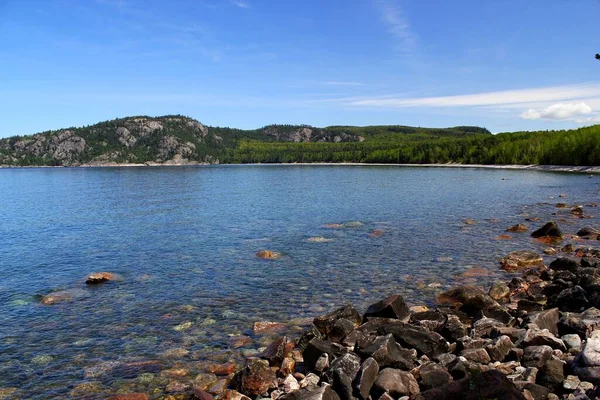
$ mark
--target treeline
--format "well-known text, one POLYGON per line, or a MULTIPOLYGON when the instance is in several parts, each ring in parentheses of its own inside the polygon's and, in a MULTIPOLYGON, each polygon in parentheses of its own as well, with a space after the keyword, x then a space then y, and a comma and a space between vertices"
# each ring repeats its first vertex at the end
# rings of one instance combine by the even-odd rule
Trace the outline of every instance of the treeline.
POLYGON ((575 130, 505 133, 494 135, 475 132, 469 135, 443 135, 437 136, 429 134, 371 135, 363 142, 343 143, 287 143, 267 142, 245 139, 239 141, 236 147, 227 152, 222 162, 227 163, 298 163, 327 162, 335 163, 346 162, 369 163, 413 163, 418 164, 433 163, 494 164, 525 164, 585 166, 590 165, 600 165, 600 124, 575 130))

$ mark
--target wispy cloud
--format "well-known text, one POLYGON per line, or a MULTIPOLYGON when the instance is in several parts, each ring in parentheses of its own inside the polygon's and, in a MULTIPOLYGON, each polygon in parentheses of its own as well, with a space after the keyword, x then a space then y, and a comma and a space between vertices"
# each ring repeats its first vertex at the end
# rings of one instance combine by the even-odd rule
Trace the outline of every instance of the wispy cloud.
POLYGON ((411 29, 410 23, 403 10, 398 0, 374 0, 381 17, 381 19, 386 25, 388 30, 397 42, 396 49, 402 53, 409 54, 416 49, 417 37, 411 29))
POLYGON ((251 6, 247 3, 243 1, 237 0, 231 0, 231 3, 240 8, 249 9, 250 7, 251 6))
POLYGON ((586 83, 580 84, 535 88, 527 88, 514 90, 432 97, 405 97, 397 96, 347 99, 339 99, 342 103, 349 106, 383 108, 402 108, 411 107, 434 108, 484 108, 497 111, 517 112, 519 117, 525 119, 544 119, 582 121, 586 119, 576 118, 586 114, 589 118, 596 118, 597 114, 593 110, 600 110, 600 83, 586 83))

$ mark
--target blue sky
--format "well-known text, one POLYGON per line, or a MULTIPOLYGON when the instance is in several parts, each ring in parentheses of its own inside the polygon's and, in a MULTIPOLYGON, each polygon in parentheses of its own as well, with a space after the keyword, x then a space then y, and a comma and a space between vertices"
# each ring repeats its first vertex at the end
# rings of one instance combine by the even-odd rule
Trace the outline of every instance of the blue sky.
POLYGON ((124 116, 186 114, 208 125, 256 128, 272 123, 309 124, 313 126, 395 124, 436 127, 462 125, 481 125, 495 132, 542 129, 559 129, 600 123, 600 62, 593 58, 600 49, 598 20, 600 0, 457 1, 437 0, 149 0, 0 0, 0 137, 89 124, 124 116))

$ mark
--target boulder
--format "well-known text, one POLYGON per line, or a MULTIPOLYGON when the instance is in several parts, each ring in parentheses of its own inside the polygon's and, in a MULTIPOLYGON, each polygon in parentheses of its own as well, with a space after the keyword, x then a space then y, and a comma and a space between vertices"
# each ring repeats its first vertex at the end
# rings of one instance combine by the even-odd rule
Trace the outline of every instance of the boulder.
POLYGON ((434 363, 432 363, 419 368, 419 374, 421 378, 420 385, 426 390, 442 386, 452 381, 453 379, 449 372, 443 367, 434 363))
POLYGON ((507 229, 508 232, 526 232, 528 231, 528 227, 526 225, 522 224, 517 224, 507 229))
POLYGON ((560 312, 558 308, 553 308, 546 310, 537 312, 529 313, 527 317, 527 322, 535 324, 538 328, 542 329, 546 329, 554 335, 558 335, 558 323, 560 316, 560 312))
POLYGON ((511 292, 509 287, 503 282, 495 282, 488 291, 488 295, 494 300, 498 302, 508 300, 511 292))
POLYGON ((574 287, 563 290, 556 298, 554 302, 555 306, 559 308, 560 311, 567 312, 580 312, 586 309, 589 303, 586 291, 579 286, 574 286, 574 287))
POLYGON ((464 350, 460 355, 469 361, 481 364, 487 364, 491 361, 490 357, 485 349, 481 348, 472 349, 464 350))
POLYGON ((329 340, 334 342, 341 343, 345 337, 355 329, 355 324, 351 321, 345 318, 340 318, 334 323, 329 332, 328 336, 329 340))
POLYGON ((524 347, 531 346, 541 346, 545 345, 549 346, 554 349, 557 349, 563 351, 567 350, 565 345, 563 341, 555 336, 547 329, 540 329, 535 325, 533 323, 527 331, 522 343, 524 347))
POLYGON ((268 360, 271 366, 280 366, 284 358, 288 357, 295 344, 289 340, 286 336, 284 336, 277 339, 267 346, 266 348, 260 355, 261 358, 268 360))
POLYGON ((260 334, 274 332, 284 329, 286 325, 282 323, 277 322, 265 321, 256 321, 253 325, 253 330, 254 334, 260 334))
POLYGON ((379 366, 377 362, 373 357, 368 357, 362 364, 360 368, 354 381, 355 394, 359 399, 366 400, 369 396, 369 394, 374 383, 377 378, 379 371, 379 366))
POLYGON ((370 306, 369 306, 363 317, 363 320, 373 317, 388 318, 392 318, 407 322, 410 317, 410 312, 402 296, 400 295, 392 295, 370 306))
POLYGON ((256 253, 256 257, 263 259, 272 260, 276 260, 282 258, 282 254, 278 252, 269 250, 261 250, 256 253))
POLYGON ((341 400, 338 394, 334 391, 330 385, 324 385, 320 387, 306 387, 296 391, 286 394, 278 399, 285 400, 341 400))
POLYGON ((494 344, 487 345, 485 348, 492 362, 502 362, 506 358, 510 351, 514 346, 509 336, 504 335, 497 338, 494 344))
POLYGON ((547 388, 553 392, 562 387, 563 383, 565 379, 564 371, 565 363, 560 360, 555 358, 551 358, 543 366, 538 373, 537 378, 537 383, 547 388))
POLYGON ((426 311, 413 313, 410 318, 410 324, 417 325, 431 331, 437 332, 443 328, 447 321, 447 316, 443 313, 437 310, 430 310, 426 311))
POLYGON ((315 338, 308 343, 302 354, 304 360, 304 364, 307 371, 315 370, 316 363, 322 355, 326 354, 330 360, 331 360, 346 353, 346 349, 329 341, 319 339, 315 338))
POLYGON ((392 334, 397 343, 405 347, 416 349, 419 353, 424 354, 431 358, 448 351, 448 342, 439 334, 428 330, 422 327, 414 326, 400 322, 397 322, 386 325, 378 330, 378 333, 385 335, 392 334))
POLYGON ((552 357, 553 351, 552 347, 545 345, 540 346, 530 346, 525 348, 522 362, 524 366, 529 367, 534 367, 539 369, 543 367, 548 360, 552 357))
POLYGON ((341 375, 349 378, 350 382, 355 378, 361 367, 361 358, 355 354, 351 353, 347 353, 337 358, 330 364, 330 368, 327 372, 327 377, 332 381, 333 376, 338 370, 341 375))
POLYGON ((594 307, 592 307, 580 313, 567 312, 562 315, 559 321, 559 332, 564 335, 573 333, 579 335, 581 339, 585 339, 587 336, 600 327, 600 310, 594 307))
POLYGON ((107 272, 94 272, 89 275, 86 279, 86 284, 96 284, 115 280, 115 276, 113 273, 107 272))
POLYGON ((397 398, 403 396, 413 396, 420 393, 420 389, 418 383, 414 377, 410 372, 403 371, 391 368, 386 368, 379 372, 379 374, 374 384, 374 391, 381 393, 387 393, 394 398, 397 398))
POLYGON ((341 319, 345 319, 353 323, 355 327, 359 326, 361 322, 361 317, 358 312, 352 305, 348 304, 348 305, 342 307, 328 313, 324 315, 316 317, 313 321, 313 323, 318 329, 321 333, 328 336, 337 321, 341 319))
POLYGON ((597 230, 593 228, 587 227, 585 227, 583 228, 577 232, 577 236, 584 237, 596 236, 600 235, 600 231, 597 230))
POLYGON ((531 267, 543 264, 543 257, 535 252, 527 250, 521 250, 512 252, 500 260, 502 269, 506 271, 511 272, 521 271, 531 267))
POLYGON ((364 358, 372 357, 378 364, 380 368, 389 367, 397 368, 406 370, 410 370, 414 367, 416 356, 416 351, 401 348, 395 340, 392 334, 378 337, 364 348, 358 348, 357 351, 360 356, 364 358))
POLYGON ((498 371, 490 370, 460 380, 449 383, 440 387, 425 391, 414 397, 415 400, 472 400, 491 399, 514 400, 524 400, 525 398, 521 392, 516 388, 514 384, 507 379, 505 375, 498 371))
POLYGON ((261 396, 266 394, 268 390, 277 388, 277 381, 275 373, 270 367, 268 361, 255 358, 247 358, 245 367, 241 372, 240 385, 241 393, 253 398, 257 396, 261 396))
POLYGON ((573 372, 578 376, 580 380, 588 381, 597 385, 600 384, 600 331, 593 331, 586 342, 583 349, 574 361, 573 372))
POLYGON ((563 238, 563 234, 555 222, 552 221, 547 223, 543 226, 531 234, 531 237, 536 238, 541 238, 546 237, 558 240, 563 238))
POLYGON ((565 270, 568 271, 575 272, 579 266, 578 262, 574 260, 569 258, 562 257, 556 259, 549 264, 549 268, 556 271, 561 271, 565 270))

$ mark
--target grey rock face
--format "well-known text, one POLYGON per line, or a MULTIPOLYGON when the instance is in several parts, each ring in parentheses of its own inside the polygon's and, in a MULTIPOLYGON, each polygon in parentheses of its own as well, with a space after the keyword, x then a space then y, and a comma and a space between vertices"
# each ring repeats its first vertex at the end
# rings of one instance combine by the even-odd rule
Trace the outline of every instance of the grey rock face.
POLYGON ((395 398, 406 395, 413 396, 420 393, 420 388, 415 378, 411 373, 391 368, 386 368, 380 372, 374 386, 382 392, 385 392, 395 398))

